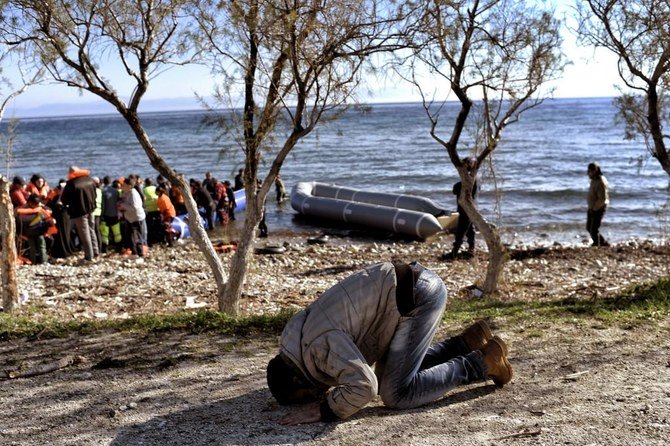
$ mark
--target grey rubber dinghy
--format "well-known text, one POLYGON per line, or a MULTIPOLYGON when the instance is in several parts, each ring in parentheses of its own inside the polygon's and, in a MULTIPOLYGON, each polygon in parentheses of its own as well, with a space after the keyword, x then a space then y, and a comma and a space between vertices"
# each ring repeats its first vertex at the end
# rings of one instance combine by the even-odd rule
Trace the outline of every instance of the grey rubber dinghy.
POLYGON ((380 229, 423 239, 431 236, 451 226, 457 218, 457 214, 451 213, 428 198, 410 195, 373 192, 315 182, 299 182, 293 188, 291 194, 291 206, 301 214, 380 229))

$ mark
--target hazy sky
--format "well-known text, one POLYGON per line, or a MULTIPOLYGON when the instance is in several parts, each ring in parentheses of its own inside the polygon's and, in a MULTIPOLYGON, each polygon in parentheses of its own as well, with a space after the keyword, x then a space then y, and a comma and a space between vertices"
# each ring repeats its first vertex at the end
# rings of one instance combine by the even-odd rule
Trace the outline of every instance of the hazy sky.
MULTIPOLYGON (((608 97, 617 95, 615 86, 621 83, 616 70, 616 58, 609 52, 578 47, 573 36, 569 32, 564 32, 564 50, 571 63, 565 70, 563 77, 554 84, 556 98, 591 97, 608 97)), ((82 114, 106 112, 114 112, 112 108, 94 95, 63 85, 53 84, 34 86, 16 99, 7 110, 5 116, 50 116, 68 114, 82 114)), ((195 94, 207 97, 212 93, 214 82, 207 67, 190 66, 173 68, 153 80, 143 102, 145 111, 186 109, 199 107, 195 94)), ((404 102, 420 100, 420 96, 408 85, 394 81, 380 84, 380 80, 375 79, 371 94, 363 97, 364 102, 404 102)), ((107 74, 115 77, 113 84, 122 96, 127 98, 132 89, 132 84, 125 82, 125 75, 107 74)))

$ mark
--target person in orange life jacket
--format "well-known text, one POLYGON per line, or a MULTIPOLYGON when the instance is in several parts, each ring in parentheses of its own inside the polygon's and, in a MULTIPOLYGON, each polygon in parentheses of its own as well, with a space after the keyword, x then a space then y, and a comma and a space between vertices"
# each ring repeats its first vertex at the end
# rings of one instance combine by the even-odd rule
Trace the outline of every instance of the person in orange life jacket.
POLYGON ((88 170, 83 170, 74 165, 69 168, 68 180, 61 195, 61 200, 67 211, 76 229, 84 255, 84 261, 91 261, 99 255, 97 236, 95 230, 95 223, 93 213, 96 207, 97 191, 96 185, 88 170))
POLYGON ((177 215, 183 215, 188 212, 184 202, 184 198, 177 185, 172 183, 169 188, 169 197, 171 201, 175 208, 177 215))
POLYGON ((26 204, 16 209, 17 221, 17 229, 20 234, 26 237, 29 245, 29 253, 30 261, 34 264, 38 264, 47 263, 48 259, 46 245, 45 235, 50 227, 54 227, 56 223, 50 211, 41 204, 39 195, 31 194, 28 198, 26 204))
POLYGON ((216 205, 208 191, 204 188, 200 182, 192 178, 190 181, 191 192, 195 201, 199 208, 203 208, 205 212, 204 216, 207 226, 206 230, 210 230, 214 229, 214 220, 216 208, 216 205))
POLYGON ((12 183, 10 187, 10 198, 13 206, 16 208, 23 206, 27 203, 27 198, 29 194, 26 189, 26 187, 24 179, 16 175, 13 179, 12 183))
POLYGON ((118 206, 123 213, 125 219, 128 223, 129 227, 132 254, 143 258, 145 241, 143 238, 142 225, 145 221, 146 214, 143 208, 141 198, 135 187, 135 180, 132 176, 125 179, 122 188, 123 192, 121 201, 118 206))
POLYGON ((29 194, 33 194, 37 195, 40 199, 41 203, 45 204, 47 202, 50 191, 50 187, 42 175, 38 174, 34 174, 31 178, 28 184, 26 189, 29 194))
POLYGON ((158 197, 157 202, 157 207, 160 213, 162 225, 163 225, 165 242, 171 247, 177 234, 172 227, 172 222, 176 215, 175 209, 171 202, 164 185, 161 185, 156 188, 156 193, 158 197))

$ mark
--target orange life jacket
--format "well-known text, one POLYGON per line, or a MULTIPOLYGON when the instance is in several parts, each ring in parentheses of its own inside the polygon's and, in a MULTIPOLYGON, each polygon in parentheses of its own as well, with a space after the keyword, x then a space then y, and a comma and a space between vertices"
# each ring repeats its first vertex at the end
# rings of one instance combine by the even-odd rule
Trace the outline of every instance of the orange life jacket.
POLYGON ((166 194, 162 194, 157 200, 157 207, 160 212, 163 219, 173 218, 177 215, 174 207, 170 199, 166 194))
POLYGON ((89 170, 79 169, 81 170, 76 170, 68 174, 68 178, 69 180, 80 177, 90 175, 90 171, 89 170))

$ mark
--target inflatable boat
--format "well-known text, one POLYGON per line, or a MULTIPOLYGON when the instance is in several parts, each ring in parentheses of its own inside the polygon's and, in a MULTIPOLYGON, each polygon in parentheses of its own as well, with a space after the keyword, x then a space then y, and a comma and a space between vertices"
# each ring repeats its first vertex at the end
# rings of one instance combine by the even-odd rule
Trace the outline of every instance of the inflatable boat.
POLYGON ((453 222, 455 216, 431 200, 423 197, 409 195, 373 192, 315 182, 299 182, 293 188, 291 194, 291 204, 294 210, 305 215, 328 219, 365 226, 424 239, 441 231, 453 222))
MULTIPOLYGON (((188 225, 188 214, 182 214, 174 218, 172 224, 172 229, 178 234, 178 238, 182 239, 190 236, 190 229, 188 225)), ((244 188, 234 192, 236 204, 234 211, 237 212, 243 211, 246 207, 246 197, 244 188)), ((204 210, 199 209, 201 216, 201 222, 204 228, 208 229, 206 220, 203 218, 204 214, 204 210)), ((215 219, 218 223, 218 212, 215 219)))

